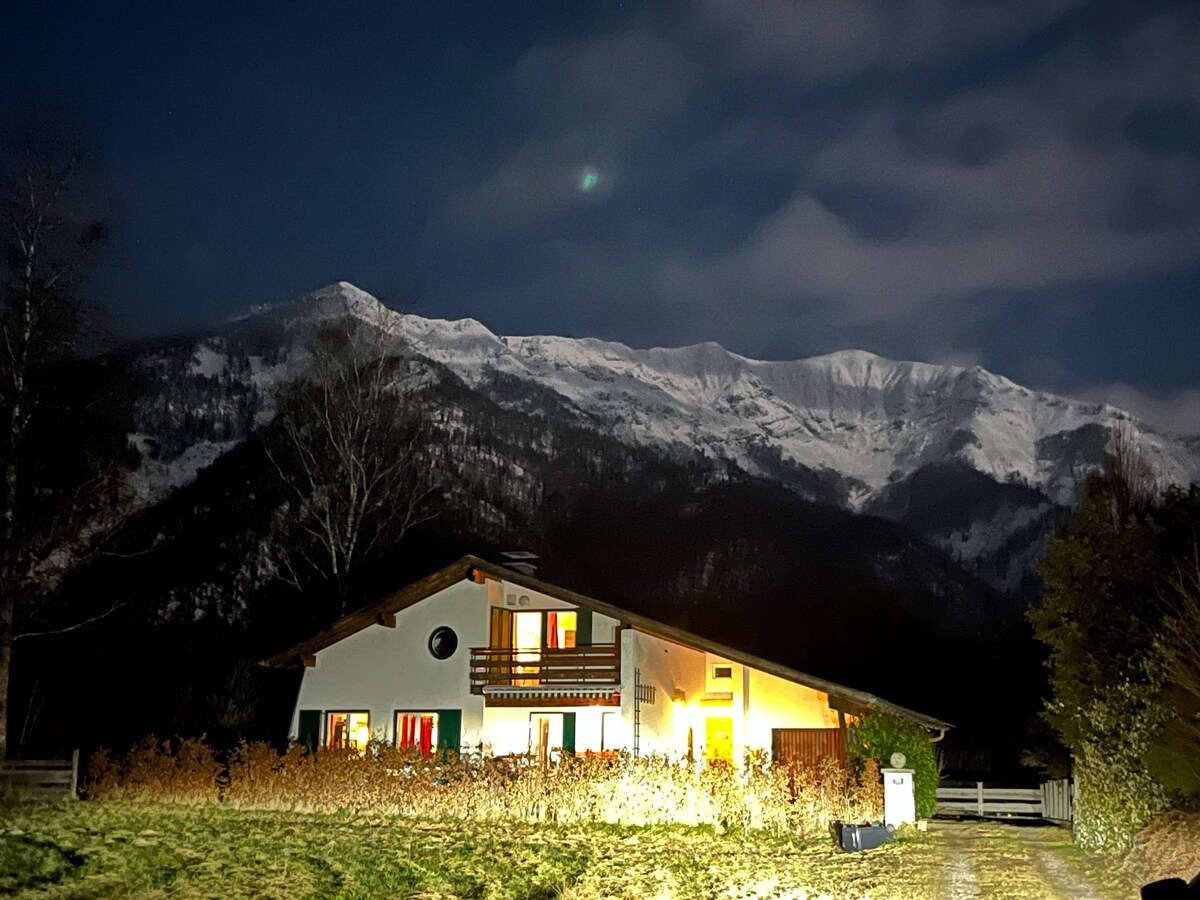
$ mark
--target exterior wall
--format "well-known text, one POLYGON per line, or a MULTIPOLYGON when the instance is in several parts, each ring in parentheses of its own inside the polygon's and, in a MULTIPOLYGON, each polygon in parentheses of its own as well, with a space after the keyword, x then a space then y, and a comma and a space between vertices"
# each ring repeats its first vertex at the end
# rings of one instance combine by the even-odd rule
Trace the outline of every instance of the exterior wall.
MULTIPOLYGON (((705 730, 705 720, 710 716, 731 716, 733 729, 732 740, 734 762, 742 758, 742 752, 748 745, 745 729, 744 710, 747 704, 749 683, 747 679, 747 667, 711 653, 705 653, 705 678, 706 692, 701 715, 698 720, 697 734, 705 730), (731 673, 729 678, 716 678, 713 671, 718 667, 728 667, 731 673)), ((701 742, 707 739, 702 736, 701 742)))
POLYGON ((696 760, 706 756, 706 722, 711 716, 731 718, 734 762, 740 761, 745 750, 771 750, 773 728, 837 728, 837 713, 829 708, 827 694, 709 653, 690 648, 650 635, 630 630, 623 633, 622 660, 622 726, 626 731, 628 748, 633 745, 634 668, 640 669, 642 683, 654 685, 657 695, 655 704, 642 704, 641 754, 657 753, 680 757, 686 754, 688 729, 692 731, 692 751, 696 760), (714 667, 730 667, 730 678, 713 678, 714 667), (682 698, 676 699, 676 690, 682 691, 682 698))
POLYGON ((687 713, 687 702, 675 702, 676 691, 682 691, 688 701, 701 697, 705 686, 705 652, 627 628, 622 631, 622 669, 621 726, 623 733, 623 746, 632 750, 634 743, 635 668, 640 670, 641 683, 655 687, 655 702, 641 704, 641 732, 639 751, 642 755, 659 754, 677 757, 687 753, 687 727, 693 725, 693 748, 698 755, 703 737, 703 723, 698 728, 687 713))
POLYGON ((396 628, 373 625, 317 653, 316 666, 305 670, 291 727, 292 737, 298 733, 299 709, 340 710, 368 710, 373 737, 394 741, 394 710, 462 709, 462 746, 474 746, 482 742, 483 697, 469 693, 469 648, 486 646, 487 617, 485 587, 464 580, 396 614, 396 628), (448 659, 438 660, 428 651, 428 640, 435 627, 450 626, 458 636, 458 648, 448 659))
MULTIPOLYGON (((575 609, 575 606, 545 594, 508 582, 499 582, 500 590, 489 592, 489 605, 507 606, 515 611, 526 610, 568 610, 575 609)), ((488 580, 492 584, 498 583, 488 580)))
POLYGON ((812 688, 782 679, 756 669, 747 668, 748 701, 744 709, 744 729, 742 743, 738 746, 771 749, 771 729, 776 728, 838 728, 838 714, 829 708, 828 695, 812 688))

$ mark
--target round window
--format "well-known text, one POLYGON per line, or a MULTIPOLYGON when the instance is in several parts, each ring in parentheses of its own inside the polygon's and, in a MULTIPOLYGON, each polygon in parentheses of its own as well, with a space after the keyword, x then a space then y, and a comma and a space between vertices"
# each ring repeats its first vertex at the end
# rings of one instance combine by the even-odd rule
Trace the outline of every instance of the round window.
POLYGON ((433 631, 429 639, 428 645, 430 653, 439 660, 447 659, 454 654, 458 646, 458 639, 456 633, 449 626, 440 626, 433 631))

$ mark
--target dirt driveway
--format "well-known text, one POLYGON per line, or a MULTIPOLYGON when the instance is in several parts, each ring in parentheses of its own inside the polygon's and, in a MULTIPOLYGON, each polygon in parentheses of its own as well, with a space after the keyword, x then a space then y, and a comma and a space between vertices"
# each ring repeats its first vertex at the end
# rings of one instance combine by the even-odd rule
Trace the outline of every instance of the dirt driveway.
POLYGON ((934 822, 930 828, 942 840, 942 880, 947 900, 972 900, 976 898, 1037 898, 1073 900, 1077 898, 1098 898, 1105 900, 1131 897, 1131 893, 1117 888, 1071 846, 1069 833, 1065 829, 1024 825, 1020 826, 991 822, 934 822))

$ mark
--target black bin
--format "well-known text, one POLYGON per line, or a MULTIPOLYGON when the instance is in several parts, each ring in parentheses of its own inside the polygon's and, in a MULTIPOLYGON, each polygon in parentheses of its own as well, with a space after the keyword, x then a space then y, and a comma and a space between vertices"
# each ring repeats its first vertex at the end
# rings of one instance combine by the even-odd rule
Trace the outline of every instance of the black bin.
POLYGON ((841 849, 848 851, 857 851, 875 848, 891 840, 894 830, 892 826, 861 824, 852 824, 838 823, 838 838, 841 849))

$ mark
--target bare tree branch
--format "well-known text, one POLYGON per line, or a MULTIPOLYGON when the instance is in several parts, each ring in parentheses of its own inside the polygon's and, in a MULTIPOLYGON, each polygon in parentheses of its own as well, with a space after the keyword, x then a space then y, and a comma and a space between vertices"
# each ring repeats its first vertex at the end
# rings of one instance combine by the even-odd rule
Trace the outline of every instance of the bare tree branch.
POLYGON ((36 631, 26 631, 18 632, 14 637, 14 641, 60 635, 76 631, 109 617, 125 605, 125 601, 117 601, 106 611, 90 617, 59 628, 36 631))
POLYGON ((282 580, 300 589, 316 581, 334 587, 344 611, 348 588, 364 561, 375 553, 397 544, 412 527, 431 517, 429 500, 435 490, 423 450, 429 436, 424 417, 413 397, 408 362, 386 347, 384 323, 348 311, 321 329, 312 340, 310 374, 286 386, 277 397, 276 440, 267 442, 266 455, 292 499, 277 519, 276 567, 282 580))

